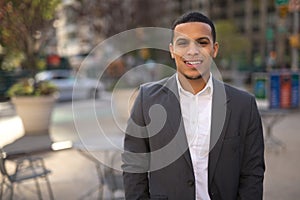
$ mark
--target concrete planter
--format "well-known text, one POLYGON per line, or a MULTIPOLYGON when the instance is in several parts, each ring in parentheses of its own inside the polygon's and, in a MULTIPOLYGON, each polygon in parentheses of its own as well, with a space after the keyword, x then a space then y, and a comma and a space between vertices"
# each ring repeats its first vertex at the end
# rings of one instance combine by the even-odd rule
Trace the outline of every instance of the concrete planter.
POLYGON ((50 124, 53 107, 56 99, 54 96, 41 96, 37 97, 14 97, 12 98, 12 102, 15 106, 17 114, 21 118, 23 125, 25 133, 25 134, 29 135, 48 134, 49 132, 49 126, 50 124))

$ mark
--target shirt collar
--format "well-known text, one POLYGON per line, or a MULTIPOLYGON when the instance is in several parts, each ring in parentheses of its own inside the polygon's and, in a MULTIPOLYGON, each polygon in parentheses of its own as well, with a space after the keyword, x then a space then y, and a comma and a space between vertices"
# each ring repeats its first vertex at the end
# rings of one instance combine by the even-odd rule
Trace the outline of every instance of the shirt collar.
POLYGON ((180 82, 178 77, 178 73, 176 73, 176 79, 178 90, 180 95, 185 95, 192 96, 190 95, 196 96, 209 95, 207 96, 212 97, 213 91, 213 89, 212 74, 210 71, 210 76, 207 83, 203 89, 196 94, 194 95, 188 91, 183 88, 180 82))

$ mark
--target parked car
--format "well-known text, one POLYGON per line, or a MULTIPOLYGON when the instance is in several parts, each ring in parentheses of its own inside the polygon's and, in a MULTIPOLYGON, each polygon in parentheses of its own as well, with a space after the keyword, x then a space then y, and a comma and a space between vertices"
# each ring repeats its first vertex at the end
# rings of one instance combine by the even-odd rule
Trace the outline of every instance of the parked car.
POLYGON ((49 81, 58 87, 59 95, 58 100, 61 101, 84 99, 93 98, 99 98, 104 90, 104 84, 98 81, 98 80, 79 75, 77 77, 72 70, 56 69, 58 70, 49 70, 38 73, 35 77, 37 81, 49 81))

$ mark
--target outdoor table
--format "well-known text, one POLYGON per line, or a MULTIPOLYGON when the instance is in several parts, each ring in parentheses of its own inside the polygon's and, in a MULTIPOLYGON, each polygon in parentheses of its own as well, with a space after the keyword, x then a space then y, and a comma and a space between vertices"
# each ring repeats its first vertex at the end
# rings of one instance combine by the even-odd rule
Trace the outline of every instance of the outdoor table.
POLYGON ((54 142, 47 133, 43 135, 26 135, 7 145, 2 148, 2 151, 6 154, 6 158, 7 160, 14 159, 22 157, 29 156, 36 154, 44 153, 58 150, 67 149, 72 147, 72 143, 70 141, 54 142))
POLYGON ((265 146, 271 150, 279 150, 284 149, 286 148, 286 144, 279 139, 274 136, 273 133, 273 129, 275 125, 288 115, 299 111, 300 110, 296 108, 294 109, 274 109, 264 108, 260 108, 259 110, 262 120, 263 123, 265 127, 265 146))
POLYGON ((265 144, 267 148, 277 148, 277 147, 285 149, 286 147, 286 145, 280 140, 273 135, 273 130, 274 126, 278 121, 283 119, 286 115, 290 113, 288 110, 278 109, 263 109, 258 111, 260 112, 262 119, 262 121, 265 126, 265 144))

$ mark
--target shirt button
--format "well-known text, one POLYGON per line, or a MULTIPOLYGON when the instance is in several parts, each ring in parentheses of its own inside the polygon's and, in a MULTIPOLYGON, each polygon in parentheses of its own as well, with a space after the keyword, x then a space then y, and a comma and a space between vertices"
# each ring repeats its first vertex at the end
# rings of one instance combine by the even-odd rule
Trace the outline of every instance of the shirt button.
POLYGON ((192 180, 188 180, 188 182, 187 182, 190 187, 194 186, 194 181, 192 180))

